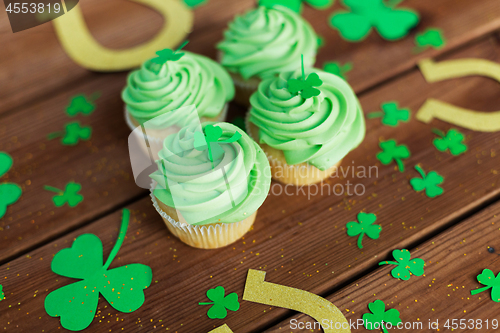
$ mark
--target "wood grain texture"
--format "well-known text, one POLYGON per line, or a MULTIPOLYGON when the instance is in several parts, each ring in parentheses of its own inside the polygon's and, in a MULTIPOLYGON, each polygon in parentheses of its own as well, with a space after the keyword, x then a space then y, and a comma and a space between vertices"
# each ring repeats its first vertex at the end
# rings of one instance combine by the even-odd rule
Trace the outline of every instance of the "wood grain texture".
MULTIPOLYGON (((497 274, 500 260, 497 254, 488 253, 488 246, 499 249, 500 219, 500 204, 497 203, 457 225, 420 245, 411 252, 412 258, 421 258, 426 262, 425 273, 422 277, 413 276, 407 281, 395 279, 389 273, 393 266, 388 265, 380 268, 327 298, 336 305, 350 322, 355 322, 368 312, 367 304, 380 298, 386 305, 386 309, 395 307, 400 313, 400 317, 407 327, 397 332, 428 332, 449 331, 444 326, 448 320, 457 319, 458 325, 461 319, 465 319, 466 328, 458 329, 459 332, 473 332, 474 328, 469 320, 481 321, 482 327, 478 328, 480 332, 497 332, 500 322, 497 303, 493 302, 488 291, 472 296, 469 291, 484 287, 476 281, 476 276, 487 268, 497 274), (434 323, 438 321, 440 329, 429 329, 429 320, 434 323), (497 320, 497 330, 491 326, 493 318, 497 320), (423 324, 422 329, 417 328, 418 323, 423 324), (485 320, 490 321, 487 328, 485 320)), ((310 332, 310 330, 291 329, 289 320, 311 321, 311 318, 303 315, 297 315, 265 332, 310 332)), ((364 327, 360 326, 355 332, 369 332, 364 327)), ((379 258, 379 261, 393 259, 389 256, 379 258)))
MULTIPOLYGON (((149 265, 153 268, 153 285, 146 291, 147 299, 143 307, 132 314, 118 313, 102 300, 99 315, 88 331, 118 330, 151 332, 156 331, 207 332, 225 322, 236 332, 261 331, 271 323, 291 315, 289 311, 241 301, 241 309, 222 320, 209 320, 206 316, 207 307, 196 305, 205 300, 205 291, 221 284, 229 292, 237 292, 241 298, 247 270, 251 268, 267 271, 267 281, 307 290, 317 294, 327 294, 337 286, 372 268, 395 248, 403 248, 415 243, 444 228, 471 211, 500 196, 500 185, 498 173, 500 133, 480 133, 464 130, 470 151, 458 158, 438 151, 430 144, 435 137, 430 128, 450 129, 450 125, 436 120, 428 126, 415 120, 395 128, 381 126, 380 120, 374 119, 367 122, 367 136, 363 144, 344 159, 343 166, 379 166, 379 177, 354 179, 352 175, 328 181, 322 188, 324 193, 308 197, 305 187, 296 195, 279 194, 280 185, 274 183, 273 191, 259 211, 254 228, 240 241, 228 248, 210 251, 192 249, 171 237, 147 197, 131 205, 135 218, 115 265, 138 262, 149 265), (383 229, 381 239, 375 240, 365 239, 362 252, 356 247, 356 239, 346 236, 345 224, 355 219, 359 211, 375 212, 383 229), (380 166, 375 157, 379 140, 393 138, 409 147, 413 156, 405 162, 407 171, 401 174, 391 166, 380 166), (408 180, 419 175, 411 167, 420 162, 425 171, 436 170, 445 177, 445 195, 434 199, 413 191, 408 180), (364 185, 367 191, 361 196, 337 196, 327 191, 336 184, 347 185, 347 181, 364 185)), ((104 240, 106 255, 116 238, 119 221, 119 211, 0 267, 6 298, 0 305, 0 327, 15 327, 22 332, 41 328, 48 332, 58 329, 59 321, 46 315, 43 309, 43 299, 51 291, 71 282, 50 272, 50 260, 57 251, 68 246, 77 235, 88 232, 95 233, 104 240)), ((377 111, 381 102, 395 100, 414 111, 430 96, 461 106, 489 111, 496 110, 500 102, 498 83, 484 78, 468 78, 428 84, 417 70, 362 96, 361 102, 366 112, 377 111)), ((489 38, 446 58, 476 57, 500 61, 497 42, 489 38)), ((281 190, 294 191, 295 186, 281 190)))
MULTIPOLYGON (((438 50, 430 50, 420 54, 412 54, 415 31, 403 40, 395 42, 384 41, 374 32, 362 43, 350 43, 342 40, 338 33, 328 26, 328 19, 331 13, 342 8, 339 2, 330 9, 321 12, 305 5, 304 16, 326 40, 326 46, 321 49, 318 56, 317 67, 322 67, 325 61, 354 62, 354 70, 349 73, 349 79, 356 91, 364 90, 413 67, 419 58, 430 56, 435 56, 500 28, 500 3, 496 0, 442 0, 437 4, 435 0, 407 0, 403 5, 416 9, 421 13, 422 21, 417 30, 422 31, 427 27, 438 27, 444 30, 448 43, 445 48, 438 50)), ((14 110, 27 103, 41 100, 70 86, 78 86, 81 82, 92 81, 105 74, 93 73, 79 67, 71 61, 59 45, 51 23, 46 24, 15 34, 11 33, 5 11, 0 11, 0 43, 5 46, 0 49, 0 102, 0 114, 8 110, 14 110)), ((139 44, 152 37, 162 24, 162 18, 154 11, 129 1, 117 0, 101 1, 89 0, 81 2, 82 9, 91 32, 99 42, 106 46, 114 48, 124 48, 139 44)), ((215 44, 222 38, 222 32, 235 14, 243 12, 255 5, 255 0, 224 1, 214 0, 195 10, 195 26, 189 38, 191 42, 186 49, 216 58, 215 44)))

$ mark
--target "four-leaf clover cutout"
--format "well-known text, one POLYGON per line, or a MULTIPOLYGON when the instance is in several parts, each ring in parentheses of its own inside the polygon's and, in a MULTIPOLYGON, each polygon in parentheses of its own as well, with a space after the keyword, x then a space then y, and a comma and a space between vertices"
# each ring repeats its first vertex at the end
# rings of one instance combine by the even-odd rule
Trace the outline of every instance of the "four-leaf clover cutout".
MULTIPOLYGON (((0 219, 4 216, 7 210, 7 206, 12 204, 16 202, 20 197, 22 193, 21 187, 16 184, 12 183, 4 182, 6 183, 0 183, 0 219)), ((12 166, 13 162, 11 156, 4 152, 0 152, 0 177, 4 176, 8 172, 12 166)))
POLYGON ((446 134, 434 128, 433 132, 440 137, 433 140, 433 144, 439 151, 444 152, 449 149, 450 153, 455 156, 459 155, 467 151, 468 147, 463 142, 465 138, 464 135, 455 129, 449 130, 446 134))
POLYGON ((343 0, 344 5, 350 8, 351 12, 341 11, 334 13, 330 19, 330 23, 334 28, 338 29, 342 37, 347 40, 355 42, 360 41, 367 37, 374 27, 382 37, 388 40, 397 40, 407 35, 410 29, 417 25, 419 21, 419 15, 415 11, 407 9, 395 9, 389 6, 382 0, 343 0))
POLYGON ((491 288, 491 299, 496 302, 500 302, 500 272, 496 277, 492 271, 488 269, 484 269, 481 274, 477 275, 477 279, 479 283, 486 286, 486 287, 478 289, 471 290, 471 295, 475 295, 479 293, 483 292, 491 288))
POLYGON ((212 163, 216 160, 220 159, 224 155, 224 150, 220 146, 221 143, 231 143, 239 140, 242 136, 240 132, 236 131, 229 139, 223 140, 218 140, 222 137, 223 133, 222 129, 220 127, 212 125, 207 125, 204 129, 205 134, 198 132, 194 132, 194 148, 199 151, 208 150, 208 155, 209 159, 212 163))
POLYGON ((436 28, 430 28, 421 33, 417 33, 415 37, 416 52, 420 52, 424 50, 429 47, 435 48, 437 49, 442 48, 446 45, 446 41, 441 30, 436 28))
POLYGON ((401 122, 408 122, 410 118, 410 110, 405 108, 406 109, 400 109, 397 102, 387 102, 381 104, 382 112, 374 112, 367 115, 368 118, 377 118, 381 117, 381 121, 383 125, 392 126, 390 127, 395 127, 401 122))
POLYGON ((384 324, 389 323, 394 327, 401 323, 400 314, 398 310, 394 309, 390 309, 385 312, 385 305, 383 301, 379 300, 375 300, 374 302, 368 304, 368 307, 371 313, 365 313, 362 317, 364 324, 365 328, 369 330, 378 330, 382 329, 384 333, 388 333, 387 329, 384 324))
POLYGON ((217 286, 216 288, 210 289, 206 292, 207 297, 213 302, 200 302, 199 305, 212 305, 208 311, 207 316, 211 319, 224 319, 227 315, 227 310, 236 311, 239 309, 238 295, 235 293, 231 293, 225 296, 225 289, 221 286, 217 286))
POLYGON ((397 265, 397 268, 392 269, 391 274, 394 278, 399 279, 405 280, 405 281, 410 279, 410 273, 417 276, 422 276, 424 273, 424 269, 425 261, 419 258, 411 259, 411 255, 409 251, 405 249, 400 250, 393 250, 392 254, 396 262, 392 261, 384 261, 379 263, 379 265, 383 265, 388 264, 397 265))
POLYGON ((303 2, 307 3, 311 6, 317 9, 326 9, 331 6, 334 2, 334 0, 259 0, 258 3, 259 5, 268 7, 272 7, 276 5, 280 5, 288 8, 292 10, 297 13, 301 13, 303 5, 302 7, 303 2))
POLYGON ((81 189, 81 185, 73 182, 69 182, 66 186, 64 191, 50 186, 43 187, 47 190, 58 193, 59 194, 52 198, 53 202, 56 207, 60 207, 67 203, 69 207, 74 207, 83 201, 84 197, 78 193, 81 189))
POLYGON ((302 77, 298 79, 289 79, 287 82, 287 88, 290 93, 295 94, 300 94, 302 98, 307 99, 316 96, 320 95, 320 90, 315 88, 321 86, 323 83, 321 79, 319 78, 318 74, 314 73, 309 74, 306 79, 303 58, 303 54, 301 57, 301 61, 302 77))
POLYGON ((323 69, 327 72, 338 76, 344 79, 345 80, 347 80, 347 73, 353 69, 353 65, 352 62, 344 63, 346 64, 342 65, 338 62, 326 62, 323 69))
POLYGON ((64 127, 64 131, 52 133, 47 136, 49 140, 59 137, 61 137, 61 143, 64 145, 73 146, 77 144, 81 140, 86 140, 90 139, 92 132, 92 128, 89 126, 80 126, 80 122, 69 122, 64 127))
POLYGON ((66 108, 66 112, 68 116, 75 116, 79 113, 86 115, 90 115, 95 109, 94 100, 98 98, 95 94, 89 98, 85 97, 87 96, 81 95, 76 95, 70 100, 70 104, 66 108))
POLYGON ((404 165, 402 160, 410 157, 410 152, 405 145, 397 145, 397 142, 393 139, 392 139, 387 141, 379 143, 381 150, 383 151, 377 154, 377 158, 383 165, 387 165, 394 161, 395 161, 401 173, 404 171, 404 165))
POLYGON ((357 243, 359 249, 363 248, 362 243, 362 239, 365 234, 372 239, 378 239, 382 228, 380 225, 373 224, 377 219, 375 214, 369 214, 362 212, 357 215, 359 223, 352 221, 347 223, 346 227, 348 236, 354 237, 359 235, 357 243))
POLYGON ((413 178, 409 181, 415 191, 419 192, 425 189, 427 197, 433 198, 437 196, 442 195, 444 191, 444 189, 438 186, 444 182, 444 178, 435 171, 430 172, 426 175, 422 168, 417 165, 415 168, 420 174, 423 178, 413 178))
POLYGON ((52 271, 58 275, 81 280, 72 284, 67 285, 50 293, 45 299, 45 310, 51 317, 60 317, 62 326, 66 329, 76 331, 85 329, 91 324, 96 314, 100 293, 106 299, 113 308, 119 311, 128 313, 136 310, 141 307, 145 299, 143 290, 150 286, 152 278, 151 268, 145 265, 135 263, 108 270, 110 265, 117 254, 124 240, 130 217, 129 209, 124 209, 121 227, 118 239, 104 265, 103 264, 103 244, 95 234, 84 234, 76 238, 71 247, 60 251, 54 257, 51 264, 52 271))

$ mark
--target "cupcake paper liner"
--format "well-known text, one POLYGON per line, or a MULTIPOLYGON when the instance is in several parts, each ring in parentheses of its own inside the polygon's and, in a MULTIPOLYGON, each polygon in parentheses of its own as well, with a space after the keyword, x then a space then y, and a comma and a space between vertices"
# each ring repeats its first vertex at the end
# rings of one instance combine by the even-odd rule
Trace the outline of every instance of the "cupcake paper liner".
POLYGON ((244 220, 232 223, 219 223, 199 226, 177 221, 162 210, 153 192, 157 184, 154 180, 150 189, 150 194, 153 205, 160 216, 161 216, 170 232, 186 244, 193 247, 205 249, 213 249, 223 247, 235 242, 243 236, 250 229, 254 222, 257 211, 244 220))

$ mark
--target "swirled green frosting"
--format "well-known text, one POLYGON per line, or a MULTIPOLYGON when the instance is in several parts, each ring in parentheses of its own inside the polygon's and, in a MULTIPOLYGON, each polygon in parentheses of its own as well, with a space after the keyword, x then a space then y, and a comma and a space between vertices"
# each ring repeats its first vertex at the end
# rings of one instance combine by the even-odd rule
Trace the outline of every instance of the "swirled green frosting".
POLYGON ((127 80, 127 85, 122 93, 122 98, 125 103, 130 114, 141 124, 155 117, 177 109, 183 106, 195 105, 200 117, 212 118, 217 116, 227 102, 234 98, 234 86, 228 73, 216 62, 206 57, 184 51, 184 57, 176 61, 168 61, 157 71, 159 65, 149 60, 143 63, 141 68, 130 73, 127 80))
POLYGON ((338 76, 315 69, 310 69, 305 72, 316 72, 324 83, 319 87, 315 87, 320 90, 319 96, 303 99, 300 94, 292 94, 287 90, 287 79, 301 77, 301 71, 290 72, 261 82, 257 92, 251 96, 250 122, 256 125, 259 129, 259 141, 283 152, 288 165, 293 165, 305 162, 322 170, 330 168, 361 143, 365 134, 365 126, 363 113, 356 95, 348 84, 338 76))
POLYGON ((270 8, 263 6, 249 11, 242 16, 237 16, 234 21, 229 24, 229 28, 224 32, 224 40, 216 46, 222 53, 221 64, 231 72, 238 73, 245 79, 256 76, 264 79, 282 72, 295 70, 300 63, 302 53, 304 57, 304 63, 307 68, 313 66, 318 46, 317 36, 309 23, 296 13, 282 6, 277 6, 270 8))
MULTIPOLYGON (((212 223, 231 223, 241 221, 255 212, 263 203, 269 192, 271 178, 269 163, 265 154, 257 144, 247 135, 234 125, 227 123, 211 123, 223 130, 221 140, 228 139, 238 130, 243 136, 233 143, 219 145, 224 151, 222 157, 212 163, 209 159, 207 150, 200 151, 194 148, 194 131, 201 131, 200 125, 185 127, 180 131, 167 137, 164 141, 163 148, 159 153, 159 170, 149 176, 164 186, 157 186, 153 193, 157 199, 169 206, 177 209, 189 224, 202 225, 212 223)), ((203 127, 210 123, 203 123, 203 127)))

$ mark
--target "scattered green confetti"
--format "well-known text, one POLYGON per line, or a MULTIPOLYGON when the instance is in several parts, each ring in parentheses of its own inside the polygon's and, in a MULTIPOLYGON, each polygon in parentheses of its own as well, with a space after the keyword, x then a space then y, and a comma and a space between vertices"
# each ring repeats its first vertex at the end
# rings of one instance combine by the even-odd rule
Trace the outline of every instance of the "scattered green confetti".
POLYGON ((389 323, 394 327, 395 327, 402 322, 399 311, 395 309, 390 309, 385 312, 385 305, 383 301, 379 300, 375 300, 374 302, 368 304, 368 307, 371 313, 365 313, 362 318, 364 323, 365 328, 369 330, 378 330, 382 329, 384 333, 388 333, 388 331, 384 324, 389 323))
POLYGON ((191 8, 195 8, 205 4, 208 3, 208 0, 184 0, 185 4, 189 7, 191 8))
POLYGON ((357 243, 359 249, 363 249, 362 241, 363 235, 366 234, 369 238, 374 239, 378 239, 382 228, 380 225, 373 224, 377 218, 375 214, 369 214, 362 212, 357 215, 359 223, 352 221, 347 223, 346 227, 348 236, 354 237, 359 235, 357 243))
POLYGON ((459 155, 466 152, 468 148, 464 143, 465 136, 456 129, 452 129, 448 131, 446 135, 443 132, 433 128, 433 132, 440 137, 433 140, 433 144, 439 151, 444 152, 449 149, 450 153, 455 156, 459 155))
POLYGON ((204 130, 205 134, 198 132, 194 132, 194 148, 199 151, 208 150, 208 157, 212 163, 223 156, 224 152, 220 145, 222 143, 231 143, 236 141, 240 139, 242 135, 238 131, 233 134, 231 138, 224 140, 219 140, 222 136, 223 132, 220 127, 211 125, 207 125, 204 130))
POLYGON ((259 5, 268 7, 272 7, 276 5, 280 5, 288 8, 298 13, 302 12, 303 2, 304 2, 316 9, 323 10, 329 8, 334 2, 334 0, 258 0, 259 5))
POLYGON ((96 314, 100 293, 106 299, 113 308, 119 311, 129 313, 134 311, 141 307, 145 300, 144 289, 150 286, 152 278, 151 268, 145 265, 135 263, 108 270, 110 265, 117 254, 124 240, 130 217, 129 209, 124 209, 118 240, 114 246, 105 264, 103 266, 103 246, 99 238, 93 234, 83 234, 76 238, 71 247, 60 251, 53 258, 51 268, 54 273, 70 278, 81 279, 81 281, 67 285, 50 293, 45 299, 45 310, 51 317, 60 317, 62 327, 74 331, 83 330, 91 324, 96 314))
POLYGON ((330 23, 333 28, 336 28, 344 39, 355 42, 360 41, 366 38, 374 27, 381 36, 387 40, 396 40, 404 37, 408 34, 410 29, 417 25, 419 21, 419 16, 417 12, 409 9, 396 9, 387 5, 383 0, 366 0, 362 1, 356 0, 343 0, 344 5, 350 8, 351 12, 343 11, 335 12, 330 19, 330 23))
POLYGON ((48 134, 48 139, 51 140, 58 137, 62 137, 61 142, 64 145, 74 146, 81 140, 86 140, 90 139, 92 132, 92 128, 89 126, 80 126, 80 122, 71 122, 64 125, 65 130, 62 132, 56 132, 48 134))
POLYGON ((492 271, 488 269, 484 269, 481 274, 477 275, 477 279, 479 283, 486 286, 486 287, 478 289, 471 290, 471 295, 475 295, 479 293, 483 292, 491 288, 491 299, 495 302, 500 302, 500 273, 498 273, 496 277, 492 271))
POLYGON ((379 265, 383 265, 388 264, 397 265, 397 268, 392 269, 391 274, 394 278, 399 279, 405 280, 405 281, 410 279, 410 273, 416 276, 422 276, 424 273, 424 269, 425 261, 419 258, 411 259, 411 255, 409 251, 405 249, 400 250, 393 250, 392 254, 396 262, 392 261, 384 261, 379 263, 379 265))
POLYGON ((444 178, 435 171, 430 172, 426 175, 424 171, 417 165, 415 168, 420 174, 423 178, 413 178, 409 181, 415 191, 419 192, 425 189, 427 197, 433 198, 437 196, 442 195, 444 191, 442 187, 437 186, 444 182, 444 178))
POLYGON ((74 207, 83 201, 84 197, 78 193, 81 189, 81 185, 77 183, 73 182, 69 182, 66 186, 64 191, 50 186, 45 186, 44 189, 55 192, 59 194, 52 198, 53 202, 56 207, 60 207, 67 203, 69 207, 74 207))
POLYGON ((158 74, 164 64, 168 61, 176 61, 180 59, 184 56, 185 53, 180 52, 181 49, 187 45, 189 41, 185 41, 177 50, 165 49, 156 52, 157 57, 152 59, 151 62, 152 62, 158 65, 156 71, 158 74))
POLYGON ((329 73, 336 75, 342 78, 347 81, 348 77, 347 78, 347 73, 351 71, 353 69, 353 65, 352 62, 344 63, 346 64, 342 65, 338 62, 326 62, 324 65, 324 70, 329 73))
POLYGON ((287 87, 290 93, 295 94, 300 94, 302 98, 307 99, 312 97, 317 96, 321 93, 319 89, 313 87, 318 87, 322 85, 323 81, 319 78, 318 74, 314 73, 309 74, 306 79, 303 60, 303 56, 302 54, 301 59, 302 78, 298 79, 289 79, 287 82, 287 87))
POLYGON ((3 291, 3 287, 0 283, 0 301, 1 301, 5 299, 5 295, 3 291))
POLYGON ((410 110, 406 108, 404 109, 399 109, 397 102, 391 101, 393 102, 389 102, 383 103, 381 105, 382 112, 377 112, 369 113, 366 117, 370 119, 375 118, 380 118, 383 125, 394 127, 398 126, 399 122, 408 122, 410 118, 410 110))
POLYGON ((394 160, 398 166, 400 172, 404 172, 404 165, 401 159, 406 159, 410 157, 410 152, 405 145, 399 145, 398 147, 396 140, 393 139, 386 141, 379 144, 382 150, 382 152, 377 153, 377 159, 384 165, 388 165, 394 160))
POLYGON ((430 47, 437 49, 443 48, 446 44, 446 40, 444 37, 442 30, 435 28, 429 28, 421 33, 417 33, 415 37, 415 46, 416 44, 415 52, 421 52, 430 47))
POLYGON ((70 103, 66 108, 67 115, 71 117, 75 116, 80 113, 84 115, 90 115, 96 109, 94 102, 99 97, 99 93, 94 93, 88 98, 81 94, 75 96, 71 98, 70 103))
POLYGON ((214 305, 207 311, 207 316, 211 319, 224 319, 227 315, 227 309, 233 311, 237 311, 239 308, 238 295, 235 293, 231 293, 225 296, 225 289, 221 286, 217 286, 216 288, 210 289, 206 292, 207 297, 213 302, 203 302, 198 305, 214 305))
MULTIPOLYGON (((0 219, 4 216, 7 210, 7 206, 13 204, 18 201, 22 193, 21 187, 16 184, 12 183, 5 182, 0 184, 0 219)), ((2 177, 9 171, 13 164, 13 161, 11 156, 4 152, 0 152, 0 178, 2 177)))
POLYGON ((245 119, 243 117, 239 116, 233 119, 232 124, 236 126, 245 132, 246 132, 246 130, 245 119))

